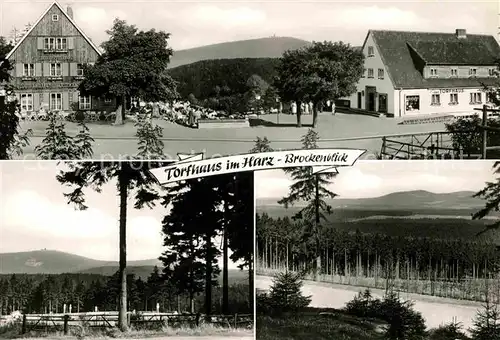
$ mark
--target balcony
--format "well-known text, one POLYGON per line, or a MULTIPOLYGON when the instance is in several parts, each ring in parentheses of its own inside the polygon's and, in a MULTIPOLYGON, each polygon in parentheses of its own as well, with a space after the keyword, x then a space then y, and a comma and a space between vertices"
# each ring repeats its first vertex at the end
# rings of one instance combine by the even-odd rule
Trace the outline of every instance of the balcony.
POLYGON ((63 77, 61 76, 50 76, 46 79, 49 81, 62 81, 63 79, 63 77))
POLYGON ((21 79, 21 81, 36 81, 36 77, 34 76, 22 76, 21 79))
POLYGON ((82 75, 78 75, 80 76, 74 76, 73 79, 76 80, 80 80, 78 81, 84 80, 84 76, 82 75))

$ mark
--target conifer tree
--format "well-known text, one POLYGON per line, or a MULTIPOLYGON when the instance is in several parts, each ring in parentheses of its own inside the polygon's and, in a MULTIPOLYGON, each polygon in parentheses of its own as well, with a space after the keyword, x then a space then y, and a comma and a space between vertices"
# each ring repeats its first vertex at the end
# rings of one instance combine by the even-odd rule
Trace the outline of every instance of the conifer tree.
MULTIPOLYGON (((321 252, 320 254, 321 221, 326 219, 325 213, 332 214, 332 208, 327 203, 325 199, 331 199, 338 196, 327 188, 331 181, 336 175, 336 173, 327 173, 313 174, 312 167, 298 167, 296 168, 285 168, 284 170, 294 181, 290 188, 288 195, 278 202, 287 208, 300 201, 307 202, 307 205, 296 214, 293 219, 303 219, 307 222, 311 222, 312 228, 304 233, 307 238, 312 237, 314 241, 315 247, 314 251, 315 253, 316 265, 314 269, 315 279, 321 272, 321 252)), ((319 137, 315 130, 309 129, 306 135, 303 136, 302 141, 303 149, 317 149, 319 137)))
POLYGON ((476 318, 473 323, 473 326, 470 331, 473 339, 476 340, 500 340, 500 310, 498 309, 498 305, 493 304, 487 301, 484 306, 484 308, 477 313, 476 318))
POLYGON ((303 296, 301 289, 303 284, 299 275, 291 272, 283 272, 285 273, 280 273, 274 278, 272 286, 270 288, 270 292, 269 297, 274 311, 283 312, 296 312, 310 305, 311 300, 310 296, 303 296))

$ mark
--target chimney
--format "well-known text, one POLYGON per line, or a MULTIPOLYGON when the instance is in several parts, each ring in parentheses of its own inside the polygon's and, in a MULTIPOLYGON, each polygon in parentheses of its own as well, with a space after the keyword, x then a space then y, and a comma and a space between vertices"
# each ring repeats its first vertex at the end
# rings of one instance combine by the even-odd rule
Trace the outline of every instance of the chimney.
POLYGON ((467 37, 466 30, 464 29, 456 29, 456 34, 457 38, 461 39, 465 39, 467 37))
POLYGON ((73 20, 73 10, 71 6, 69 4, 67 7, 67 13, 69 17, 73 20))

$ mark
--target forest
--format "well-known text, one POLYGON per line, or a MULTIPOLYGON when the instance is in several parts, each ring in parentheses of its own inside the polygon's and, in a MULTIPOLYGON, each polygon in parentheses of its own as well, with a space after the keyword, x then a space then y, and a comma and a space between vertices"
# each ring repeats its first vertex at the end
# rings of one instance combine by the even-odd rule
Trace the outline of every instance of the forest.
MULTIPOLYGON (((460 238, 420 237, 387 235, 381 232, 362 232, 354 227, 350 229, 338 229, 332 223, 320 229, 319 239, 321 266, 317 278, 322 281, 384 289, 391 287, 406 292, 479 301, 484 301, 488 290, 488 297, 499 300, 500 290, 497 274, 500 262, 500 250, 497 245, 486 240, 475 240, 460 238)), ((309 277, 315 262, 315 244, 308 234, 311 227, 308 222, 302 219, 293 220, 287 217, 273 218, 265 213, 256 215, 257 249, 257 258, 256 269, 258 274, 270 274, 287 270, 308 273, 309 277)))
POLYGON ((187 98, 191 93, 198 99, 206 99, 215 95, 214 89, 217 87, 230 89, 232 93, 244 94, 248 89, 247 80, 253 75, 259 75, 267 84, 272 84, 276 73, 275 68, 280 59, 270 58, 239 58, 235 59, 227 59, 205 60, 186 65, 180 66, 169 70, 169 74, 178 82, 178 92, 182 98, 187 98))
MULTIPOLYGON (((118 304, 120 284, 118 273, 114 275, 109 277, 95 274, 61 274, 57 275, 23 274, 3 275, 0 279, 0 315, 9 314, 13 311, 19 310, 29 314, 34 313, 63 312, 63 305, 72 306, 72 312, 83 312, 94 311, 96 307, 100 311, 118 311, 118 304)), ((159 269, 155 268, 148 278, 144 280, 132 274, 127 276, 128 311, 154 311, 158 302, 161 312, 183 312, 190 311, 189 293, 179 293, 178 288, 170 281, 164 280, 159 269)), ((248 283, 233 282, 229 287, 229 310, 230 314, 239 313, 249 313, 253 311, 252 303, 248 299, 248 283)), ((215 285, 212 292, 213 312, 218 314, 222 313, 222 290, 220 285, 215 285)), ((196 294, 194 302, 195 310, 203 309, 204 293, 196 294)))

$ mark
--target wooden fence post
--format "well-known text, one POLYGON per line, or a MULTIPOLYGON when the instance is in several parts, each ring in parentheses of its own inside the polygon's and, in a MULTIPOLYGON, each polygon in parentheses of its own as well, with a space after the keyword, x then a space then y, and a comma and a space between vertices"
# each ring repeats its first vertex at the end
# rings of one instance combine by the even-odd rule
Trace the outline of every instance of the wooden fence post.
POLYGON ((24 334, 26 333, 27 319, 27 318, 26 314, 23 314, 22 326, 22 330, 21 333, 24 334))
POLYGON ((127 326, 130 327, 131 325, 131 313, 127 313, 127 326))
POLYGON ((485 160, 487 159, 487 134, 488 132, 486 128, 487 127, 488 119, 487 115, 488 113, 488 109, 487 105, 483 105, 482 116, 483 133, 482 134, 482 159, 485 160))
POLYGON ((68 326, 69 319, 69 315, 65 314, 67 315, 64 315, 64 335, 68 335, 68 331, 69 327, 68 328, 69 324, 68 326))
POLYGON ((237 327, 238 314, 235 314, 234 325, 235 330, 237 327))

